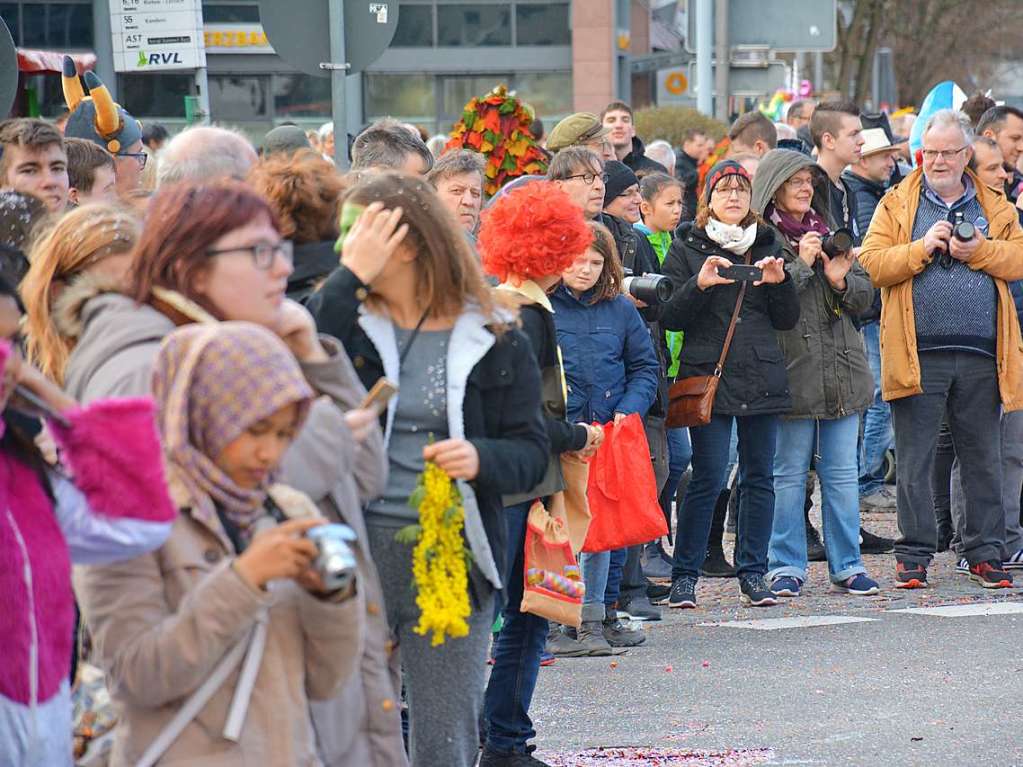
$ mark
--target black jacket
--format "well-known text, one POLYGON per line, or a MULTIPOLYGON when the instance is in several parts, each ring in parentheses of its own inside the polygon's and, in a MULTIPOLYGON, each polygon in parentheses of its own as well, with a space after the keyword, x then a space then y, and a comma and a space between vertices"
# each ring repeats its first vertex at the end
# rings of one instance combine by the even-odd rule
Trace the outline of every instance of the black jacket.
POLYGON ((339 257, 334 248, 334 240, 299 244, 294 245, 294 272, 288 277, 287 297, 300 303, 305 303, 313 292, 317 283, 326 278, 332 271, 338 267, 339 257))
POLYGON ((656 172, 667 173, 667 169, 659 163, 646 157, 644 143, 636 135, 632 139, 632 150, 621 161, 638 175, 643 175, 656 172))
POLYGON ((856 244, 859 245, 865 237, 875 210, 880 200, 888 190, 886 186, 857 175, 849 171, 845 171, 841 177, 854 198, 855 219, 857 226, 857 233, 856 244))
POLYGON ((580 450, 585 446, 588 435, 584 425, 570 423, 565 420, 566 405, 561 388, 563 377, 561 361, 559 357, 557 335, 553 315, 537 304, 524 304, 520 309, 521 329, 529 340, 543 378, 545 394, 543 405, 545 424, 553 455, 580 450), (547 397, 547 390, 551 386, 547 380, 557 378, 557 396, 547 397))
POLYGON ((690 222, 694 220, 696 215, 698 203, 699 169, 697 161, 679 147, 676 151, 676 177, 684 184, 683 197, 683 206, 680 223, 690 222))
MULTIPOLYGON (((527 492, 541 481, 547 468, 550 446, 541 412, 541 378, 535 355, 526 336, 513 327, 501 335, 468 376, 463 405, 464 436, 475 446, 479 456, 479 474, 472 484, 498 573, 508 573, 506 532, 501 495, 527 492)), ((333 336, 342 342, 363 384, 369 389, 385 372, 377 349, 358 323, 359 307, 369 288, 344 266, 334 271, 307 303, 320 331, 333 336)), ((488 593, 487 582, 474 566, 472 576, 473 589, 478 596, 488 593)))
MULTIPOLYGON (((714 404, 714 413, 739 416, 786 413, 792 406, 786 372, 786 363, 775 331, 792 329, 798 324, 800 305, 791 276, 786 273, 785 281, 779 284, 754 287, 751 283, 747 289, 714 404)), ((678 378, 712 375, 721 352, 741 283, 719 285, 702 292, 697 285, 697 277, 705 259, 711 255, 722 256, 736 263, 744 263, 745 259, 721 248, 707 237, 704 230, 694 225, 686 225, 674 241, 664 262, 664 272, 675 283, 675 292, 662 311, 662 324, 667 329, 686 332, 678 378)), ((766 257, 781 257, 781 244, 770 227, 760 226, 752 250, 750 264, 766 257)))
MULTIPOLYGON (((649 240, 629 223, 603 211, 598 220, 608 228, 614 238, 622 265, 631 270, 637 275, 662 273, 657 256, 649 240)), ((648 325, 654 346, 663 371, 667 371, 668 366, 667 362, 670 358, 664 335, 659 325, 662 307, 658 305, 650 305, 638 311, 648 325)), ((667 412, 667 388, 666 379, 662 376, 655 401, 648 412, 648 416, 663 417, 667 412)))

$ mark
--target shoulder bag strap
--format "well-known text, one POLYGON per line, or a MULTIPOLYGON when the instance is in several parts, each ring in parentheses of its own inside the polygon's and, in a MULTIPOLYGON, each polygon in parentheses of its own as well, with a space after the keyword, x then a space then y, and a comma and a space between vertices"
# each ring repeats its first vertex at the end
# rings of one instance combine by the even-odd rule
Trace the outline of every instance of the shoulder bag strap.
MULTIPOLYGON (((732 315, 720 356, 714 371, 714 376, 720 378, 722 374, 724 364, 733 338, 736 325, 744 298, 749 282, 744 281, 740 289, 732 315)), ((752 247, 746 252, 745 263, 749 265, 751 258, 752 247)))

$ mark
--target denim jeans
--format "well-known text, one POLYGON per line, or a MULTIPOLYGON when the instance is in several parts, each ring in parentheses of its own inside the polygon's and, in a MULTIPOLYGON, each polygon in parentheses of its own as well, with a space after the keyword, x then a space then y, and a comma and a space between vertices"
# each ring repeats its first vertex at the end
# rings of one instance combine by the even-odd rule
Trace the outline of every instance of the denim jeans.
POLYGON ((548 628, 547 619, 519 610, 523 593, 523 556, 526 526, 530 502, 504 508, 508 531, 508 560, 512 567, 507 579, 507 603, 503 611, 504 623, 493 649, 494 664, 484 697, 484 710, 487 721, 487 749, 503 755, 526 753, 526 745, 536 734, 528 713, 535 687, 548 628))
POLYGON ((582 612, 582 621, 602 620, 606 615, 606 607, 613 607, 618 600, 625 561, 629 550, 624 548, 615 550, 592 553, 584 553, 580 555, 580 562, 585 588, 582 612))
POLYGON ((667 522, 670 536, 672 516, 672 504, 675 499, 681 479, 685 471, 689 466, 692 456, 692 451, 688 429, 682 428, 667 429, 667 439, 669 458, 669 468, 667 480, 662 490, 659 501, 667 522))
POLYGON ((710 528, 716 502, 727 481, 733 423, 737 431, 739 504, 735 561, 738 575, 764 575, 767 570, 767 553, 774 512, 773 466, 778 418, 772 414, 737 417, 715 414, 707 425, 690 428, 693 450, 692 475, 679 516, 672 575, 673 579, 686 575, 697 578, 706 555, 710 528))
POLYGON ((862 328, 868 360, 874 380, 874 400, 865 413, 863 419, 863 431, 862 450, 859 456, 859 496, 867 496, 879 491, 884 484, 885 470, 885 453, 894 443, 890 406, 882 399, 880 379, 881 371, 879 336, 879 323, 871 322, 862 328))
POLYGON ((835 420, 796 419, 779 421, 774 466, 775 506, 773 526, 769 549, 769 577, 791 576, 805 582, 807 571, 807 553, 804 508, 807 471, 816 455, 816 473, 821 486, 824 541, 831 581, 837 583, 866 571, 861 560, 859 545, 859 496, 857 486, 857 450, 859 415, 851 415, 835 420))
POLYGON ((971 564, 1001 559, 1005 538, 1005 517, 1002 507, 1000 401, 996 361, 980 354, 956 351, 931 351, 919 353, 922 393, 897 399, 891 402, 898 460, 897 486, 899 538, 894 545, 897 561, 928 566, 933 555, 937 538, 932 485, 935 449, 942 416, 946 411, 958 459, 961 463, 965 510, 960 530, 963 554, 971 564))

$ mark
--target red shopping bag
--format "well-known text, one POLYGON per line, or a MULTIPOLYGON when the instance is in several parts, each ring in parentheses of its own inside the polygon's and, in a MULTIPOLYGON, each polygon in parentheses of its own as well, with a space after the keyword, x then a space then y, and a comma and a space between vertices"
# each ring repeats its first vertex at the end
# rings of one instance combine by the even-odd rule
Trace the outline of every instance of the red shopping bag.
POLYGON ((587 494, 592 518, 582 551, 592 553, 611 550, 647 543, 667 533, 667 528, 664 516, 659 504, 656 482, 643 422, 638 414, 630 414, 616 427, 613 422, 604 426, 605 439, 591 462, 587 494))
POLYGON ((581 611, 584 588, 580 569, 572 550, 568 529, 564 520, 549 513, 540 501, 535 501, 529 512, 525 540, 523 567, 523 594, 519 610, 537 615, 562 624, 579 627, 581 623, 581 611))

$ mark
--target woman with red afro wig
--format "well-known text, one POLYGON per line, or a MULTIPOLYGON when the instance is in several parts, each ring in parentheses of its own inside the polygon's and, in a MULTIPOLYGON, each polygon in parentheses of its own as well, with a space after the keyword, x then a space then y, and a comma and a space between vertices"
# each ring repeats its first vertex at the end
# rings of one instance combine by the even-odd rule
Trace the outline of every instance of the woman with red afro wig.
POLYGON ((495 663, 485 695, 485 713, 489 724, 482 764, 497 763, 503 758, 527 753, 527 740, 533 731, 528 712, 548 631, 546 619, 520 611, 523 587, 523 557, 528 511, 535 498, 546 499, 564 488, 560 459, 561 453, 593 454, 603 438, 601 427, 565 421, 567 392, 549 293, 560 283, 561 275, 590 245, 594 237, 581 212, 566 193, 548 181, 536 180, 496 197, 483 215, 477 243, 485 271, 502 281, 498 288, 520 307, 521 326, 531 343, 543 375, 543 413, 552 448, 545 480, 529 493, 504 498, 510 572, 501 575, 508 588, 503 627, 494 646, 495 663))

